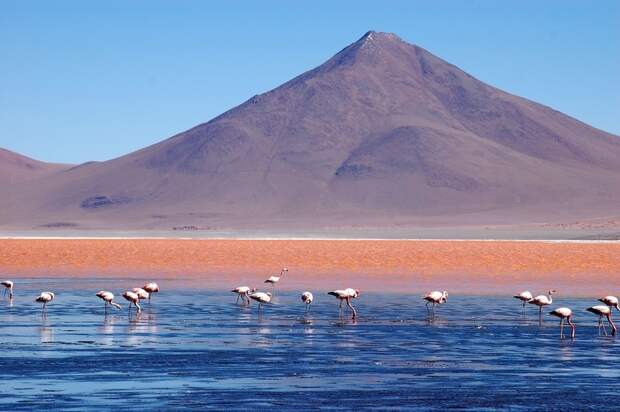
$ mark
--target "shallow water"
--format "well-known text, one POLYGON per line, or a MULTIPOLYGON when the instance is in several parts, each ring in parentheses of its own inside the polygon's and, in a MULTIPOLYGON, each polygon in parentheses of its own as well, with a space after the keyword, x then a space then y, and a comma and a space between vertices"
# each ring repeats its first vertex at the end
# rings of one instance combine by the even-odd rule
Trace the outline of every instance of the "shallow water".
POLYGON ((617 405, 617 395, 620 391, 619 338, 597 336, 596 317, 583 310, 596 301, 556 297, 557 304, 574 308, 578 339, 560 340, 556 318, 547 317, 540 327, 535 307, 528 308, 528 317, 522 317, 520 303, 509 297, 450 296, 449 302, 438 309, 434 323, 429 323, 421 298, 392 294, 364 294, 355 303, 360 316, 356 322, 338 316, 337 302, 323 291, 316 291, 313 306, 307 314, 297 294, 279 292, 275 302, 259 316, 256 305, 246 308, 235 305, 235 297, 228 292, 193 289, 166 289, 144 305, 143 314, 129 316, 121 296, 122 310, 104 315, 103 306, 93 294, 105 285, 118 295, 133 282, 113 280, 31 280, 21 280, 11 307, 6 299, 0 301, 0 375, 3 391, 0 410, 65 409, 83 410, 120 408, 159 409, 310 409, 321 408, 442 410, 451 409, 502 409, 592 410, 617 405), (33 299, 41 290, 59 291, 45 318, 33 299))

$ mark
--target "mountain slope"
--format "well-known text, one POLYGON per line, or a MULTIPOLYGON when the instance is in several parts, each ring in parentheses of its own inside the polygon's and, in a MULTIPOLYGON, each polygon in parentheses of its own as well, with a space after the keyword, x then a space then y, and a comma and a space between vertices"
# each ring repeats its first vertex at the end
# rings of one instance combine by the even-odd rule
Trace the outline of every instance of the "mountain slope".
POLYGON ((42 177, 69 168, 71 165, 49 163, 42 162, 19 154, 0 147, 0 188, 4 188, 7 185, 18 184, 42 177))
POLYGON ((357 224, 372 225, 419 221, 488 222, 532 222, 556 218, 604 215, 613 211, 620 197, 620 139, 541 105, 491 87, 419 47, 406 43, 393 34, 370 32, 320 66, 207 122, 152 146, 114 160, 80 166, 29 184, 2 206, 7 212, 0 225, 34 226, 53 221, 72 222, 85 226, 125 228, 154 227, 168 228, 176 225, 217 226, 274 225, 292 227, 357 224))

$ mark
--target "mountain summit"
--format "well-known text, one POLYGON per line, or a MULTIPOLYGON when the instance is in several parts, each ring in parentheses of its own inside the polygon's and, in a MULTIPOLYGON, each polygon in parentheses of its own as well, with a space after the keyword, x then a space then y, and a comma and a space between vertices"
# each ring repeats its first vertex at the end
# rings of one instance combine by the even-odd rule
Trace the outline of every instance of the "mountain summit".
POLYGON ((156 144, 114 160, 80 166, 25 185, 22 190, 0 205, 5 211, 1 225, 34 226, 57 222, 93 227, 134 228, 191 226, 257 226, 304 227, 314 225, 389 225, 402 222, 505 223, 542 221, 568 217, 590 217, 615 211, 620 195, 620 138, 593 128, 547 107, 493 88, 419 47, 408 43, 393 34, 370 31, 321 65, 264 94, 258 95, 212 120, 156 144))

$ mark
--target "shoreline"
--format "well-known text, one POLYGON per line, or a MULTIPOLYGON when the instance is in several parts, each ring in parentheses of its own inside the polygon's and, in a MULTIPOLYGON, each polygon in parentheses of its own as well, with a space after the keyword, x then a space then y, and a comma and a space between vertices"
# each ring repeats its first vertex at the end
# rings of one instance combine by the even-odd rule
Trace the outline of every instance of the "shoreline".
POLYGON ((510 239, 500 238, 496 239, 488 238, 370 238, 350 238, 344 237, 340 238, 318 237, 174 237, 154 236, 150 237, 142 236, 31 236, 0 236, 0 240, 144 240, 199 241, 298 241, 349 241, 353 242, 360 241, 394 242, 488 242, 545 243, 565 243, 588 244, 606 243, 613 244, 620 244, 620 240, 610 239, 510 239))
POLYGON ((558 288, 562 293, 576 296, 617 294, 620 289, 620 242, 614 241, 456 240, 335 240, 287 239, 265 240, 206 239, 66 238, 29 238, 25 239, 0 239, 0 276, 10 278, 112 278, 120 280, 131 278, 156 280, 169 285, 196 285, 205 289, 231 288, 245 283, 266 289, 263 280, 285 267, 291 269, 278 287, 284 290, 315 289, 336 289, 352 286, 368 291, 378 292, 447 290, 468 294, 483 294, 516 293, 524 290, 541 291, 558 288))

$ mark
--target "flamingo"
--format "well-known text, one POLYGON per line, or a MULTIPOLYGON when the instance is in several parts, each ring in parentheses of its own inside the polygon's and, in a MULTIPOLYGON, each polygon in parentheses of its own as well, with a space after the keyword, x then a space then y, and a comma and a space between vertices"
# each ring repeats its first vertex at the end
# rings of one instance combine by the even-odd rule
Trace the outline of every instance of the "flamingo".
POLYGON ((605 316, 612 329, 612 335, 615 335, 617 331, 616 327, 611 318, 611 314, 612 312, 610 306, 601 305, 597 305, 586 309, 588 311, 594 314, 599 316, 598 322, 599 330, 599 335, 601 327, 607 336, 607 333, 604 326, 601 319, 605 316))
POLYGON ((255 292, 249 295, 249 297, 259 303, 259 313, 263 304, 269 304, 271 301, 272 295, 270 292, 264 293, 266 292, 255 292))
POLYGON ((283 268, 278 276, 273 275, 268 278, 268 279, 263 282, 266 283, 270 283, 272 287, 272 290, 274 290, 275 286, 275 284, 279 282, 281 278, 284 274, 286 272, 288 272, 288 268, 283 268))
POLYGON ((517 295, 514 295, 513 297, 522 301, 523 308, 523 312, 525 312, 526 303, 530 302, 533 298, 533 295, 528 291, 524 291, 517 295))
POLYGON ((427 313, 434 315, 435 311, 435 306, 442 304, 447 302, 448 292, 444 290, 443 292, 437 291, 433 291, 426 294, 423 298, 426 302, 427 313), (432 304, 432 312, 429 308, 428 304, 432 304))
POLYGON ((100 298, 104 301, 104 306, 106 314, 107 312, 108 304, 109 304, 117 308, 117 309, 121 309, 121 305, 114 302, 113 303, 114 295, 114 294, 108 291, 102 291, 104 290, 97 292, 96 296, 100 298))
POLYGON ((342 304, 344 300, 352 312, 352 318, 355 319, 357 315, 355 308, 351 304, 351 299, 358 298, 360 295, 360 291, 356 289, 348 288, 341 290, 335 290, 327 293, 328 295, 335 296, 340 302, 339 306, 340 310, 340 316, 342 316, 342 304))
POLYGON ((542 308, 549 305, 553 302, 552 297, 552 295, 557 292, 554 290, 549 290, 547 295, 539 295, 533 298, 529 301, 526 303, 537 305, 539 308, 539 317, 542 322, 542 308))
POLYGON ((149 282, 142 287, 142 289, 149 293, 149 298, 148 296, 149 303, 153 293, 159 293, 160 289, 158 284, 154 282, 149 282))
POLYGON ((47 309, 46 305, 50 302, 55 299, 55 294, 51 292, 42 292, 35 300, 36 302, 43 303, 42 309, 42 313, 45 313, 47 309))
POLYGON ((618 298, 614 296, 605 296, 605 297, 598 299, 598 300, 606 305, 611 308, 616 308, 619 312, 620 310, 620 306, 618 298))
POLYGON ((130 302, 128 309, 129 313, 131 310, 131 306, 132 302, 136 307, 139 314, 141 312, 141 308, 139 304, 140 300, 140 299, 139 295, 135 292, 131 291, 127 291, 122 294, 122 295, 126 300, 130 302))
POLYGON ((306 311, 308 311, 313 301, 313 295, 311 292, 307 291, 306 291, 301 294, 301 299, 306 305, 306 311))
POLYGON ((568 308, 564 307, 560 307, 550 312, 550 314, 559 318, 560 318, 560 338, 563 338, 564 321, 566 320, 569 325, 570 325, 572 330, 571 334, 571 338, 574 339, 575 337, 575 325, 572 321, 572 310, 568 308))
POLYGON ((236 293, 237 294, 237 298, 236 303, 238 303, 240 298, 241 298, 244 303, 249 305, 250 303, 250 297, 249 299, 250 294, 256 292, 256 288, 251 288, 247 286, 240 286, 231 290, 232 293, 236 293))
POLYGON ((13 288, 14 284, 13 282, 9 280, 5 280, 5 281, 0 282, 1 285, 5 287, 4 294, 5 296, 8 290, 9 295, 9 299, 12 299, 13 297, 13 288))
POLYGON ((142 288, 133 288, 132 291, 133 292, 138 295, 139 300, 143 300, 150 299, 150 293, 145 290, 142 288))

